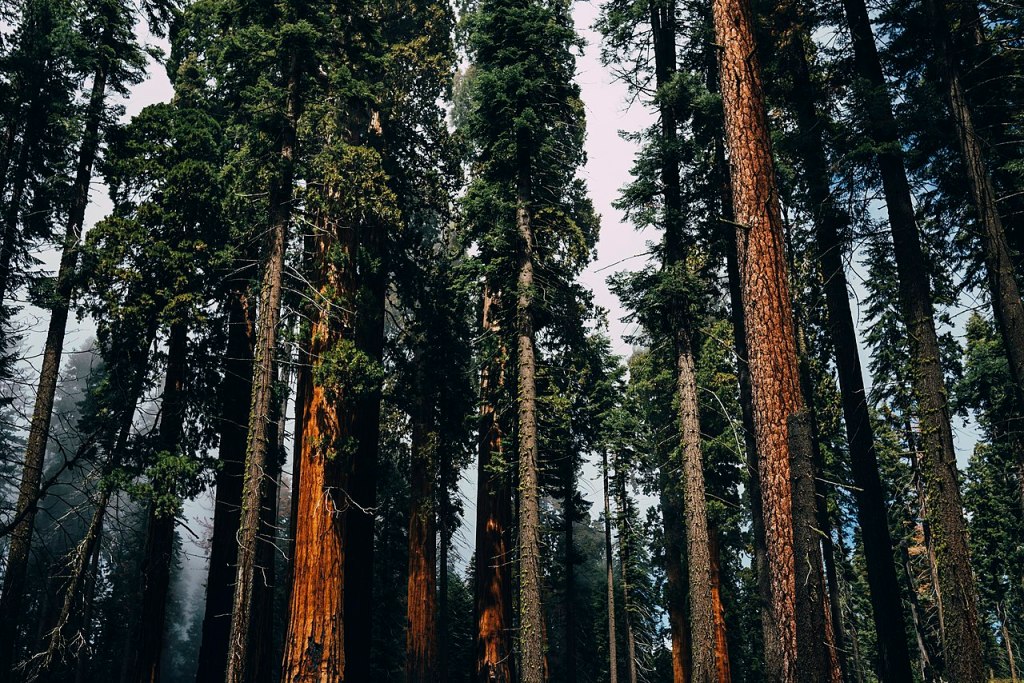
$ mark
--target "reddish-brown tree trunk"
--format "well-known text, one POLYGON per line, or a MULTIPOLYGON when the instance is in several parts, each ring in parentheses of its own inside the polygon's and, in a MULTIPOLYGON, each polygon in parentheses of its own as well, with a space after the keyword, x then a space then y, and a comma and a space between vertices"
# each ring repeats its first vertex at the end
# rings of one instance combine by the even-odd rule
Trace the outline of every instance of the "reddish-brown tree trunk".
MULTIPOLYGON (((437 632, 436 577, 436 518, 434 504, 434 454, 432 445, 434 437, 428 426, 422 380, 417 389, 420 393, 413 418, 411 447, 412 453, 408 542, 407 618, 406 645, 406 678, 409 683, 437 683, 437 632)), ((426 362, 420 356, 416 363, 426 362)))
MULTIPOLYGON (((791 422, 803 409, 797 365, 794 330, 784 254, 783 232, 750 5, 746 0, 714 0, 713 11, 716 41, 721 48, 719 79, 723 100, 737 238, 741 245, 740 274, 755 427, 771 596, 764 615, 767 672, 772 681, 795 681, 799 676, 828 680, 832 672, 812 669, 827 659, 827 638, 817 638, 812 642, 798 643, 798 618, 824 609, 820 601, 798 607, 793 520, 793 491, 791 481, 791 422), (799 668, 796 658, 806 651, 815 652, 815 657, 802 656, 799 668)), ((798 450, 797 458, 810 457, 809 448, 798 450)))
POLYGON ((501 312, 499 295, 485 285, 483 296, 483 328, 486 342, 492 349, 481 376, 481 403, 475 565, 474 618, 476 625, 474 679, 475 683, 511 683, 515 680, 512 641, 512 589, 510 539, 512 513, 509 473, 503 469, 504 457, 504 435, 497 408, 505 389, 505 354, 501 341, 501 312))
POLYGON ((686 604, 686 580, 682 557, 685 540, 684 528, 680 513, 683 507, 672 476, 674 464, 670 460, 659 471, 660 498, 663 520, 666 582, 665 587, 666 612, 668 616, 671 639, 671 652, 673 671, 673 683, 687 683, 690 679, 690 644, 686 604))
POLYGON ((863 97, 867 110, 868 132, 874 143, 892 233, 901 305, 907 330, 912 366, 912 382, 921 430, 922 468, 928 500, 929 524, 934 537, 940 587, 943 595, 946 625, 943 664, 946 675, 960 683, 980 683, 985 679, 975 584, 970 564, 967 533, 959 487, 947 396, 933 314, 933 303, 927 267, 915 219, 911 194, 902 155, 897 126, 877 50, 866 6, 862 0, 844 0, 843 5, 852 40, 855 67, 864 84, 863 97))
POLYGON ((731 664, 730 663, 725 612, 721 594, 721 579, 720 554, 717 530, 713 529, 709 531, 711 570, 711 580, 715 635, 715 654, 718 683, 731 683, 731 664))

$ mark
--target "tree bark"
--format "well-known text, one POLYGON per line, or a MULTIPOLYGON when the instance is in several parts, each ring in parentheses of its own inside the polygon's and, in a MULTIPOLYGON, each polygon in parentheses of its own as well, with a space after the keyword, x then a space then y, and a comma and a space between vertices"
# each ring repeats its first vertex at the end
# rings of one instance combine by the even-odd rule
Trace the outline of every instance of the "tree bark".
MULTIPOLYGON (((729 152, 732 192, 740 261, 740 273, 757 447, 771 599, 764 616, 767 674, 772 681, 794 681, 800 675, 828 681, 831 673, 826 670, 808 671, 803 661, 821 663, 827 656, 802 657, 798 668, 796 658, 808 648, 824 652, 830 645, 819 631, 813 643, 798 643, 798 632, 810 632, 796 620, 823 610, 823 602, 797 605, 799 599, 811 599, 811 595, 798 595, 794 552, 793 497, 791 478, 791 418, 804 409, 799 383, 794 329, 784 255, 783 232, 750 6, 746 0, 714 0, 713 9, 716 43, 721 46, 719 82, 724 104, 726 141, 729 152)), ((810 448, 799 448, 796 458, 810 457, 810 448)))
POLYGON ((731 683, 731 666, 727 636, 727 629, 724 606, 721 595, 721 583, 720 554, 717 530, 709 529, 711 572, 711 585, 715 632, 715 656, 718 679, 718 683, 731 683))
POLYGON ((854 494, 863 541, 874 624, 878 635, 879 671, 883 681, 903 681, 911 679, 911 664, 906 638, 906 627, 886 509, 886 494, 880 477, 874 436, 856 341, 856 330, 848 296, 848 285, 843 264, 844 245, 840 236, 847 221, 833 198, 828 180, 832 175, 825 155, 824 136, 826 122, 820 111, 823 99, 811 77, 805 45, 806 29, 795 14, 798 10, 794 3, 787 3, 786 24, 779 32, 790 57, 793 86, 788 93, 790 104, 796 113, 800 135, 798 149, 803 164, 808 193, 814 211, 813 221, 828 313, 828 332, 834 348, 850 455, 851 469, 855 485, 854 494))
POLYGON ((686 580, 682 557, 685 535, 680 513, 684 506, 675 488, 675 481, 671 475, 673 462, 669 461, 661 467, 659 474, 660 498, 663 519, 665 562, 665 599, 671 637, 671 651, 673 674, 673 683, 687 683, 690 679, 690 642, 686 606, 686 580))
POLYGON ((237 554, 237 533, 239 529, 245 452, 248 429, 250 403, 238 398, 252 395, 253 347, 253 323, 250 304, 244 292, 234 292, 228 298, 227 339, 224 374, 220 389, 221 414, 219 418, 220 438, 218 452, 220 467, 217 473, 209 570, 207 579, 205 611, 196 677, 196 683, 221 683, 226 669, 237 554))
POLYGON ((971 109, 965 94, 957 64, 944 0, 928 0, 927 5, 932 20, 935 47, 939 70, 946 87, 946 93, 951 116, 956 129, 962 158, 977 212, 981 223, 980 239, 988 276, 990 297, 995 319, 1004 342, 1011 374, 1016 385, 1019 400, 1024 401, 1024 309, 1007 238, 997 204, 997 196, 985 157, 982 141, 975 128, 971 109))
POLYGON ((11 677, 25 586, 34 523, 54 401, 77 266, 92 173, 100 142, 100 125, 103 120, 109 59, 101 58, 94 74, 81 145, 79 151, 68 219, 44 350, 37 393, 25 453, 16 514, 21 520, 12 532, 0 604, 0 614, 9 615, 0 621, 0 678, 11 677))
MULTIPOLYGON (((437 615, 436 592, 436 517, 434 503, 435 434, 431 431, 428 420, 423 372, 420 370, 416 390, 419 395, 414 409, 411 448, 412 452, 408 543, 407 618, 406 645, 406 678, 409 683, 437 683, 437 615)), ((426 362, 421 353, 414 362, 420 365, 426 362)))
MULTIPOLYGON (((612 543, 608 457, 607 451, 602 451, 605 537, 608 639, 609 673, 609 683, 618 683, 617 638, 615 614, 614 560, 612 543)), ((674 683, 685 683, 685 678, 679 679, 679 671, 684 669, 676 665, 677 659, 685 659, 685 643, 677 642, 677 629, 673 626, 672 635, 674 683)), ((680 614, 682 603, 675 612, 676 618, 685 623, 685 615, 680 614)), ((681 567, 676 578, 676 586, 682 586, 681 567)), ((670 620, 672 616, 672 600, 670 596, 670 620)), ((675 552, 678 556, 678 546, 675 552)))
POLYGON ((922 466, 928 499, 929 520, 937 551, 939 582, 944 598, 946 633, 943 645, 944 672, 959 683, 980 683, 985 680, 974 579, 970 566, 968 545, 938 339, 933 318, 933 306, 927 267, 915 219, 913 205, 891 102, 878 55, 867 9, 862 0, 844 0, 843 4, 854 48, 854 64, 859 77, 864 81, 864 103, 867 108, 868 132, 874 143, 892 232, 901 304, 907 329, 913 370, 912 379, 922 437, 922 466))
POLYGON ((253 621, 257 541, 261 523, 261 511, 268 479, 265 469, 269 445, 268 429, 272 408, 274 369, 283 282, 284 262, 291 211, 297 124, 300 106, 298 55, 292 54, 289 59, 284 122, 278 151, 279 169, 271 181, 269 196, 269 247, 262 275, 253 362, 253 375, 248 424, 239 527, 237 535, 238 549, 225 680, 229 683, 245 683, 250 675, 247 670, 249 664, 253 621))
POLYGON ((565 632, 564 683, 576 683, 577 677, 576 611, 575 606, 576 584, 575 568, 576 562, 576 552, 574 536, 576 458, 571 453, 563 458, 562 474, 563 490, 563 539, 565 546, 564 564, 565 568, 564 585, 565 632))
POLYGON ((686 531, 688 591, 690 613, 691 679, 695 683, 708 683, 719 680, 716 659, 716 633, 710 550, 705 493, 695 370, 689 335, 684 332, 680 336, 677 346, 677 389, 679 405, 679 426, 681 438, 684 516, 686 531))
POLYGON ((505 390, 505 354, 500 338, 502 334, 499 295, 485 285, 483 296, 483 330, 488 342, 495 345, 494 357, 488 359, 481 375, 481 400, 474 593, 475 644, 476 648, 474 679, 476 683, 511 683, 515 680, 512 641, 512 587, 510 541, 512 510, 509 473, 504 470, 504 435, 497 407, 505 390))
POLYGON ((539 504, 537 426, 536 409, 536 354, 534 346, 533 300, 534 277, 533 268, 533 238, 530 213, 531 185, 529 162, 523 150, 524 144, 520 139, 516 221, 519 242, 516 311, 518 432, 519 517, 518 521, 520 638, 521 683, 542 683, 546 678, 544 647, 544 620, 541 599, 541 575, 539 537, 540 518, 539 504))
POLYGON ((637 683, 638 679, 635 640, 632 625, 629 573, 632 562, 631 547, 631 532, 628 527, 627 508, 627 495, 626 476, 621 464, 617 462, 616 471, 617 506, 619 510, 618 524, 621 583, 622 587, 624 624, 626 631, 627 663, 627 670, 629 674, 629 683, 637 683))

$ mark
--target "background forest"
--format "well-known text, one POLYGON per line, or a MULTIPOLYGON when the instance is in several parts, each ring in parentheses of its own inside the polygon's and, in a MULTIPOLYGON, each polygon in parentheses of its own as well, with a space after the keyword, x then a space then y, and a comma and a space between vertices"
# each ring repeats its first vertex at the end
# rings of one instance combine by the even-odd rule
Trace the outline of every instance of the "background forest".
POLYGON ((149 681, 662 682, 1017 682, 1024 631, 1024 140, 1024 7, 1011 0, 457 0, 0 0, 0 681, 149 681), (628 180, 586 161, 595 148, 631 158, 628 180), (580 78, 604 84, 585 102, 580 78))

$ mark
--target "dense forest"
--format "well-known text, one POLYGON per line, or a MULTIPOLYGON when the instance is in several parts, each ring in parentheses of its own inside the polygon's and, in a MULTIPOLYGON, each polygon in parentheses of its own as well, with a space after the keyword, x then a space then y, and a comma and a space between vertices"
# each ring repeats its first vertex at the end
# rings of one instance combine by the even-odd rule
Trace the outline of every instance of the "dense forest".
POLYGON ((1024 4, 1008 0, 592 0, 585 25, 574 0, 0 0, 0 682, 94 682, 721 683, 1018 682, 1024 664, 1024 4), (626 223, 602 219, 587 182, 588 114, 619 110, 632 170, 612 201, 626 223), (579 61, 589 49, 621 98, 583 102, 579 61), (136 107, 141 91, 166 72, 166 101, 136 107), (616 250, 596 269, 599 241, 619 229, 616 250), (587 283, 597 272, 618 301, 608 304, 587 283))

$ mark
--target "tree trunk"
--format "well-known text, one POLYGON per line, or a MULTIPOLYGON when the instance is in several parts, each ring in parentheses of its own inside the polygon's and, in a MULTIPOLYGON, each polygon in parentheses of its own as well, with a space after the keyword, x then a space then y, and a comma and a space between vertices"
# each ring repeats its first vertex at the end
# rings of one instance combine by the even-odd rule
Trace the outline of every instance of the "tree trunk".
POLYGON ((721 595, 721 583, 720 554, 717 530, 709 528, 711 571, 711 583, 715 630, 715 655, 718 678, 718 683, 731 683, 731 666, 727 636, 727 629, 724 606, 721 595))
POLYGON ((221 414, 219 418, 220 438, 218 452, 220 467, 217 473, 209 570, 207 579, 205 611, 196 677, 196 683, 221 683, 226 669, 237 554, 237 533, 239 529, 245 452, 248 428, 250 403, 238 398, 252 395, 253 353, 253 323, 250 304, 243 292, 234 292, 228 297, 227 340, 224 375, 220 389, 221 414))
MULTIPOLYGON (((423 372, 420 370, 416 389, 419 395, 414 408, 411 449, 412 453, 409 512, 406 655, 406 678, 409 683, 437 683, 437 639, 436 572, 436 519, 434 503, 434 472, 435 454, 433 445, 436 435, 431 432, 428 420, 423 372)), ((414 362, 421 366, 426 361, 422 354, 418 354, 414 362)))
POLYGON ((906 590, 910 603, 910 609, 918 651, 919 668, 922 680, 929 683, 935 680, 933 661, 934 657, 925 636, 923 612, 918 597, 918 589, 914 576, 909 553, 905 545, 901 544, 899 548, 903 564, 903 573, 906 590))
POLYGON ((674 470, 671 459, 661 467, 659 472, 660 498, 663 519, 665 562, 665 598, 671 638, 671 651, 673 674, 673 683, 687 683, 690 679, 690 642, 686 606, 686 581, 682 559, 682 555, 685 538, 683 524, 680 513, 684 507, 675 488, 675 482, 671 474, 674 470))
POLYGON ((626 480, 625 474, 620 463, 616 467, 617 490, 619 514, 619 545, 620 569, 623 599, 623 611, 626 633, 627 661, 629 676, 629 683, 637 683, 638 679, 635 640, 632 627, 631 606, 631 599, 629 587, 629 569, 632 563, 630 548, 632 543, 626 512, 628 508, 626 480))
POLYGON ((927 5, 933 25, 935 47, 939 69, 946 87, 947 100, 956 129, 962 157, 975 205, 983 228, 980 232, 981 244, 988 275, 990 295, 995 319, 1003 340, 1011 374, 1016 385, 1019 399, 1024 402, 1024 309, 1007 238, 997 206, 997 197, 983 151, 982 141, 975 130, 972 113, 963 88, 955 57, 944 0, 928 0, 927 5))
POLYGON ((684 519, 686 531, 688 591, 689 598, 692 681, 696 683, 708 683, 719 680, 716 663, 716 640, 715 613, 705 492, 695 369, 689 335, 684 330, 677 342, 677 388, 679 404, 679 426, 681 438, 684 519))
MULTIPOLYGON (((746 0, 714 0, 713 9, 716 43, 722 46, 719 77, 725 116, 726 140, 729 152, 733 203, 739 246, 743 305, 757 447, 771 599, 764 616, 767 674, 772 681, 795 681, 799 675, 829 680, 828 670, 810 670, 810 662, 827 661, 827 656, 802 657, 798 668, 798 631, 809 632, 796 619, 823 610, 823 602, 798 606, 793 523, 793 496, 790 458, 793 441, 790 432, 790 419, 802 411, 803 403, 799 385, 794 330, 784 254, 782 225, 750 5, 746 0)), ((830 645, 819 630, 813 643, 800 643, 800 654, 808 648, 824 652, 830 645)), ((810 458, 810 448, 797 448, 796 458, 810 458)))
POLYGON ((565 555, 564 559, 565 571, 564 583, 565 635, 564 683, 577 683, 576 611, 575 606, 576 584, 575 568, 576 560, 576 552, 574 536, 575 498, 575 467, 576 461, 574 453, 564 456, 562 477, 563 483, 563 535, 565 547, 565 555))
MULTIPOLYGON (((155 683, 160 677, 160 668, 163 649, 167 602, 170 583, 170 569, 174 560, 175 546, 176 509, 168 509, 167 502, 158 497, 149 503, 148 528, 142 564, 142 581, 140 597, 141 611, 134 641, 130 647, 135 659, 128 668, 130 681, 155 683)), ((178 456, 184 429, 185 409, 184 392, 187 379, 188 343, 188 329, 184 320, 178 319, 171 323, 168 342, 166 375, 160 409, 161 417, 157 442, 161 451, 178 456)), ((176 496, 176 481, 153 481, 156 496, 176 496)))
POLYGON ((493 345, 493 356, 488 359, 481 376, 481 401, 475 565, 474 611, 476 652, 474 678, 475 683, 511 683, 515 680, 512 641, 512 587, 510 541, 512 509, 509 471, 504 471, 503 431, 497 407, 505 391, 505 353, 501 340, 501 319, 499 295, 485 285, 483 296, 483 325, 486 343, 493 345))
POLYGON ((1012 683, 1018 683, 1018 679, 1015 656, 1008 626, 1008 619, 1004 605, 997 605, 997 615, 999 622, 1000 632, 1006 652, 1008 665, 1012 683))
POLYGON ((279 169, 271 184, 269 195, 269 247, 262 275, 254 351, 252 388, 250 403, 239 528, 237 535, 238 549, 225 680, 229 683, 245 683, 251 675, 247 673, 252 636, 257 545, 264 494, 268 478, 265 470, 268 447, 268 424, 272 410, 274 367, 283 283, 283 276, 288 227, 291 218, 297 122, 300 108, 298 55, 293 54, 290 58, 284 121, 278 153, 279 169))
POLYGON ((944 673, 959 683, 980 683, 985 680, 974 579, 970 566, 969 551, 938 340, 933 317, 933 309, 928 272, 915 220, 910 188, 903 161, 897 127, 876 47, 867 9, 862 0, 844 0, 844 7, 854 49, 855 67, 865 86, 864 98, 867 106, 869 133, 875 144, 892 233, 899 285, 899 293, 907 330, 913 369, 912 378, 922 436, 922 466, 928 499, 929 520, 937 552, 939 580, 945 603, 944 673))
POLYGON ((520 638, 521 683, 542 683, 545 679, 544 626, 541 599, 541 580, 539 533, 540 522, 537 460, 538 456, 536 406, 536 354, 534 346, 533 311, 533 238, 530 213, 531 191, 529 162, 523 150, 524 142, 520 141, 516 220, 519 242, 516 315, 517 367, 519 510, 518 519, 520 638))
POLYGON ((37 393, 25 453, 16 514, 21 520, 12 532, 0 602, 0 614, 9 615, 0 621, 0 678, 10 678, 18 633, 18 618, 21 614, 36 509, 62 355, 65 332, 72 296, 86 209, 89 202, 89 189, 93 168, 100 142, 100 125, 103 119, 107 79, 108 59, 100 59, 94 76, 85 121, 85 126, 76 166, 76 171, 62 254, 44 349, 37 393))
POLYGON ((790 52, 793 87, 788 93, 791 106, 796 113, 800 134, 799 153, 803 164, 808 193, 814 211, 813 221, 828 313, 829 337, 834 347, 854 483, 854 494, 863 541, 874 624, 878 636, 879 672, 883 681, 903 681, 911 679, 911 663, 905 635, 906 628, 886 509, 886 495, 879 473, 874 436, 856 341, 856 330, 848 296, 849 289, 843 265, 844 246, 840 236, 846 226, 846 219, 834 200, 828 181, 831 176, 823 138, 826 122, 820 112, 822 96, 811 78, 804 40, 808 40, 803 24, 793 15, 798 9, 791 2, 787 7, 788 24, 779 31, 780 36, 789 37, 785 48, 790 52))
MULTIPOLYGON (((615 616, 614 562, 612 542, 608 460, 607 451, 602 450, 602 454, 606 567, 608 639, 609 673, 609 683, 618 683, 617 638, 615 616)), ((677 641, 677 629, 673 624, 672 639, 674 683, 685 683, 685 678, 679 679, 680 671, 686 669, 677 666, 677 660, 685 660, 686 644, 677 641)), ((685 615, 681 614, 682 603, 675 612, 677 619, 685 623, 685 615)), ((677 588, 682 586, 681 567, 675 580, 677 588)), ((673 603, 670 595, 670 620, 673 613, 672 607, 673 603)), ((675 552, 678 556, 678 545, 675 552)))

